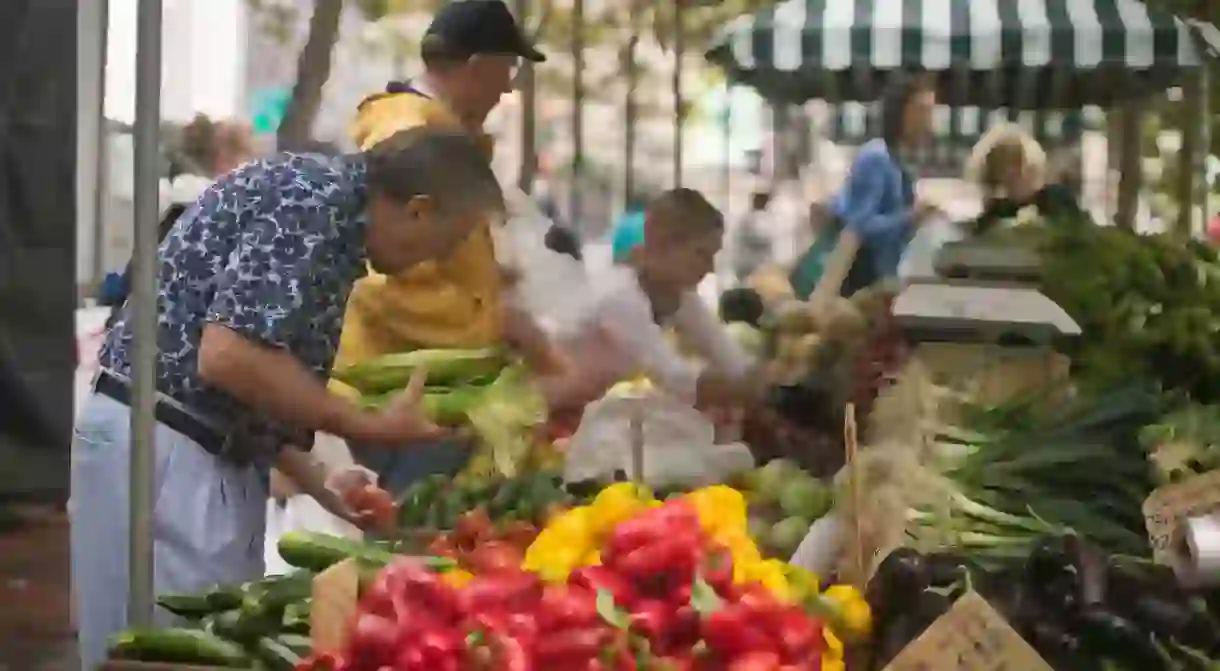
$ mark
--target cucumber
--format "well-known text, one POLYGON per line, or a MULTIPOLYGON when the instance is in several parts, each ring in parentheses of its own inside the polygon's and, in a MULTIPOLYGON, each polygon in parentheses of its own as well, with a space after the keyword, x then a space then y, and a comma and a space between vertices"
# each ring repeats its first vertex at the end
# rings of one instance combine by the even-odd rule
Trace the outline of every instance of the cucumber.
POLYGON ((138 661, 215 666, 227 668, 253 668, 254 662, 239 645, 202 630, 183 628, 130 630, 117 635, 110 648, 111 657, 138 661))
POLYGON ((280 626, 280 630, 286 634, 299 634, 308 636, 311 627, 310 610, 310 599, 304 601, 288 604, 284 611, 280 626))
POLYGON ((244 586, 226 586, 218 585, 209 589, 205 596, 213 612, 219 612, 239 607, 242 601, 244 595, 248 588, 244 586))
POLYGON ((206 620, 207 624, 206 627, 208 631, 222 638, 232 641, 239 641, 243 639, 239 624, 241 613, 241 609, 233 609, 212 615, 206 620))
POLYGON ((209 602, 207 595, 165 595, 157 598, 156 603, 158 607, 176 616, 191 620, 198 620, 218 611, 209 602))
POLYGON ((302 657, 306 657, 313 652, 313 642, 308 636, 287 634, 276 637, 277 641, 302 657))
MULTIPOLYGON (((387 565, 397 556, 386 547, 313 532, 290 532, 281 536, 277 547, 282 560, 295 567, 320 572, 347 559, 357 559, 364 563, 380 566, 387 565)), ((453 567, 452 560, 434 557, 419 558, 433 569, 441 570, 453 567)))
POLYGON ((302 654, 279 639, 270 637, 264 637, 259 639, 255 648, 258 658, 269 671, 292 671, 308 656, 308 652, 302 654))
POLYGON ((283 609, 289 605, 307 600, 311 595, 314 575, 307 571, 299 571, 271 579, 267 584, 266 590, 259 598, 260 602, 273 612, 282 614, 283 609))

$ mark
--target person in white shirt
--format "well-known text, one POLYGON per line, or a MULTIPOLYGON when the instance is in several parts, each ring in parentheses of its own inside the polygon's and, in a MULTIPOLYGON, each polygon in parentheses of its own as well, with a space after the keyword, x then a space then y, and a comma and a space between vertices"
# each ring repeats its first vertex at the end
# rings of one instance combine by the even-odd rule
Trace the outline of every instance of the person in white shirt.
POLYGON ((604 394, 613 384, 643 375, 658 388, 707 410, 754 405, 763 395, 762 376, 755 373, 753 360, 730 336, 695 291, 698 284, 713 268, 713 259, 721 248, 724 229, 724 216, 696 190, 681 188, 662 193, 646 207, 643 242, 631 250, 624 261, 591 278, 592 298, 585 320, 561 346, 566 355, 579 363, 579 373, 545 381, 543 386, 553 409, 578 411, 604 394), (670 326, 694 359, 683 356, 665 332, 670 326))

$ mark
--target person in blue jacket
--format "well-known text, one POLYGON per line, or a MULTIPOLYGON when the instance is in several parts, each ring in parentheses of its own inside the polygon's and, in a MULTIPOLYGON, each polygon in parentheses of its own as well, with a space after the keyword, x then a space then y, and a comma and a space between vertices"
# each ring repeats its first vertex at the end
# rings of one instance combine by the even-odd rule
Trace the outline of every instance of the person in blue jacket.
POLYGON ((861 247, 842 289, 843 295, 849 295, 882 279, 896 275, 901 258, 918 225, 940 210, 937 206, 916 196, 915 179, 904 158, 929 137, 936 98, 932 80, 922 76, 898 76, 889 82, 880 101, 881 137, 867 142, 858 152, 842 189, 830 203, 829 212, 831 220, 810 249, 798 262, 790 278, 796 295, 807 299, 820 278, 825 259, 834 248, 840 231, 851 230, 861 238, 861 247))

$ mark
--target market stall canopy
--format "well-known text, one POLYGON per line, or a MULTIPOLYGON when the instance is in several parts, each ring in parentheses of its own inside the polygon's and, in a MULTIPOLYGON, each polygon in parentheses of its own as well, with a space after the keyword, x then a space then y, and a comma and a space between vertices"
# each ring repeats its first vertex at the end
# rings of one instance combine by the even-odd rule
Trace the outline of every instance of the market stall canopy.
POLYGON ((706 56, 725 69, 732 80, 757 88, 766 98, 796 102, 811 100, 874 100, 888 75, 900 71, 930 71, 938 74, 940 102, 955 106, 1038 108, 1076 108, 1092 104, 1106 106, 1175 85, 1181 73, 1220 53, 1220 31, 1210 24, 1181 19, 1133 0, 926 0, 787 0, 770 9, 740 18, 725 27, 706 56))

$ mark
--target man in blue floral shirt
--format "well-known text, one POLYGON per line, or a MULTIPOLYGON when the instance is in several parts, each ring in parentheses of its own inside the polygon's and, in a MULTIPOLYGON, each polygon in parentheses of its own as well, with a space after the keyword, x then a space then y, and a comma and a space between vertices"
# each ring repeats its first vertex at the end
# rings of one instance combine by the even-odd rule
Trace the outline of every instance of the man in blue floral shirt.
MULTIPOLYGON (((419 262, 447 256, 481 219, 503 216, 503 196, 482 150, 465 134, 418 128, 399 133, 362 154, 346 156, 287 155, 248 164, 218 179, 179 220, 159 248, 158 345, 154 519, 156 593, 200 590, 214 583, 238 583, 261 576, 267 469, 274 462, 335 512, 347 513, 305 452, 316 430, 363 442, 402 445, 440 431, 421 416, 417 392, 405 394, 381 412, 369 412, 325 390, 349 293, 369 263, 379 272, 398 273, 419 262)), ((101 371, 78 417, 72 455, 72 563, 82 668, 95 669, 104 657, 107 637, 126 626, 130 435, 130 386, 134 340, 128 307, 108 334, 100 355, 101 371)))

